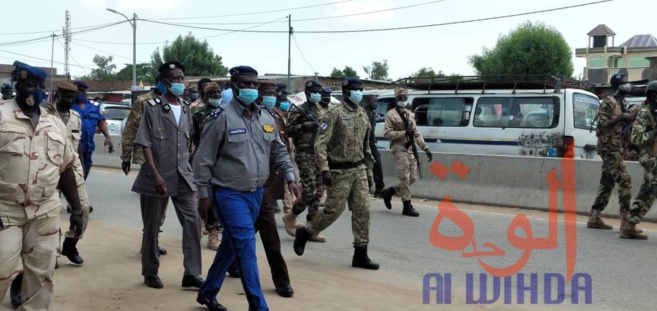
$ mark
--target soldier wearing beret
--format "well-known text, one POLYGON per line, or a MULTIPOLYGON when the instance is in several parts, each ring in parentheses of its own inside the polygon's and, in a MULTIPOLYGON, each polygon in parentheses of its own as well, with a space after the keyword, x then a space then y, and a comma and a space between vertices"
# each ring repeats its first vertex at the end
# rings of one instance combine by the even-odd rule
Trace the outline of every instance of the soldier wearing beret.
POLYGON ((182 238, 184 261, 184 272, 182 280, 182 287, 200 287, 203 283, 201 276, 201 250, 200 243, 201 237, 200 218, 197 209, 196 188, 189 163, 189 158, 192 133, 192 118, 188 103, 180 98, 184 91, 184 67, 179 62, 168 62, 159 67, 159 76, 167 91, 161 96, 148 101, 134 142, 142 146, 146 162, 141 168, 131 190, 141 195, 144 231, 142 242, 142 273, 146 286, 162 289, 163 285, 158 275, 159 267, 158 249, 158 234, 165 203, 170 197, 183 230, 182 238))
MULTIPOLYGON (((194 155, 199 144, 202 132, 207 118, 214 109, 218 108, 221 103, 220 90, 219 86, 213 82, 203 84, 205 87, 203 93, 204 98, 198 100, 196 109, 191 108, 192 110, 193 125, 194 133, 192 137, 192 142, 194 150, 190 158, 190 164, 192 163, 194 155), (202 100, 202 104, 198 102, 202 100)), ((213 250, 217 250, 221 241, 219 236, 222 232, 222 228, 213 213, 209 212, 207 213, 201 214, 202 219, 204 222, 204 227, 208 234, 208 238, 207 247, 213 250)))
POLYGON ((358 104, 362 101, 362 82, 357 78, 348 77, 344 79, 342 91, 345 96, 343 103, 331 108, 321 119, 320 131, 315 146, 316 153, 320 164, 322 179, 327 188, 327 198, 326 205, 302 228, 297 229, 293 246, 295 253, 300 256, 304 253, 306 243, 311 237, 327 228, 337 220, 344 210, 347 203, 352 213, 352 230, 354 238, 354 253, 351 266, 375 270, 379 269, 379 264, 370 260, 367 253, 367 247, 369 243, 370 209, 370 200, 368 185, 372 179, 373 158, 369 144, 370 123, 365 112, 358 104))
POLYGON ((241 273, 243 286, 250 310, 269 310, 260 284, 256 253, 255 222, 259 215, 263 196, 263 185, 268 179, 272 168, 284 177, 294 194, 298 195, 300 191, 294 177, 294 168, 286 148, 280 137, 278 126, 270 112, 255 103, 259 95, 257 73, 252 67, 240 66, 229 69, 234 97, 230 103, 213 111, 206 122, 199 146, 193 160, 194 175, 199 191, 199 205, 203 211, 210 209, 214 198, 214 211, 223 227, 223 238, 207 276, 206 282, 199 290, 197 302, 206 306, 211 310, 226 310, 216 299, 224 281, 226 272, 231 264, 236 260, 241 273))
POLYGON ((1 91, 2 93, 2 100, 6 100, 11 99, 14 97, 13 92, 13 88, 10 83, 4 83, 3 82, 1 91))
POLYGON ((73 84, 77 85, 78 92, 74 100, 73 109, 81 115, 83 128, 81 138, 82 154, 84 169, 84 179, 86 180, 89 174, 92 163, 92 155, 95 150, 94 135, 97 126, 106 139, 104 143, 109 149, 109 153, 113 152, 113 145, 105 118, 101 113, 99 103, 97 102, 88 100, 87 90, 89 86, 83 81, 77 81, 73 84))
MULTIPOLYGON (((314 145, 316 140, 320 114, 320 109, 318 105, 321 99, 321 93, 322 85, 316 81, 311 80, 305 82, 305 93, 307 100, 299 107, 295 106, 291 109, 289 120, 287 126, 287 130, 294 143, 295 149, 295 161, 298 167, 303 191, 299 202, 293 207, 291 212, 283 217, 286 231, 290 236, 294 236, 296 229, 302 226, 296 218, 307 209, 308 212, 305 220, 309 221, 314 217, 318 210, 320 201, 324 192, 324 187, 319 169, 314 145)), ((325 238, 318 233, 312 237, 312 241, 321 242, 325 242, 325 238)))
POLYGON ((0 194, 0 243, 0 301, 3 301, 12 278, 21 272, 21 260, 24 270, 21 293, 22 299, 11 303, 21 304, 24 310, 49 310, 53 294, 53 276, 59 242, 61 202, 56 191, 58 187, 71 205, 70 228, 78 238, 83 230, 82 210, 73 166, 77 155, 68 137, 68 130, 59 118, 40 106, 45 97, 45 81, 47 74, 45 70, 16 61, 11 72, 12 81, 16 81, 16 95, 14 99, 0 102, 0 144, 3 150, 0 154, 0 194))

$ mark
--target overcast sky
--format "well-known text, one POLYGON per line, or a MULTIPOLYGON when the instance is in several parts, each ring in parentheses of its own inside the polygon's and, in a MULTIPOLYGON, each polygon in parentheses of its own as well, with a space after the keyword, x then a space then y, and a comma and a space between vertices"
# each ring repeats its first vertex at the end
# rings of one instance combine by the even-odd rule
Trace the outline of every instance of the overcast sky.
MULTIPOLYGON (((554 0, 550 1, 520 0, 352 0, 222 1, 176 0, 38 0, 34 1, 11 1, 6 4, 0 36, 0 62, 10 64, 17 59, 33 65, 50 66, 52 43, 48 30, 61 34, 67 9, 70 13, 73 32, 80 31, 89 26, 119 22, 126 19, 105 9, 112 8, 130 17, 135 13, 140 18, 207 28, 287 31, 287 15, 291 14, 294 31, 333 31, 390 28, 454 22, 516 14, 595 2, 596 0, 554 0), (350 15, 372 11, 384 11, 378 13, 332 18, 327 17, 350 15), (15 41, 45 38, 35 42, 8 44, 15 41), (324 18, 308 21, 294 20, 324 18), (298 8, 322 4, 311 8, 298 8)), ((585 61, 574 56, 575 48, 587 47, 588 41, 587 32, 603 22, 618 34, 614 40, 617 46, 636 34, 654 34, 650 22, 657 8, 656 0, 616 0, 576 8, 516 17, 434 27, 378 32, 342 33, 296 33, 292 42, 292 74, 329 75, 333 67, 341 69, 346 65, 353 67, 364 78, 363 66, 387 58, 391 80, 406 77, 422 67, 430 67, 448 74, 455 73, 466 75, 475 74, 467 59, 471 55, 481 53, 484 47, 492 48, 500 35, 506 34, 527 20, 543 22, 558 29, 571 47, 576 76, 581 74, 585 61)), ((137 62, 148 62, 154 49, 190 32, 197 38, 206 38, 215 53, 222 56, 224 66, 250 65, 261 73, 287 73, 288 37, 287 33, 249 33, 194 29, 137 21, 137 62)), ((70 55, 71 73, 74 77, 88 73, 95 66, 92 61, 95 54, 113 57, 118 70, 132 63, 132 28, 127 22, 118 25, 73 35, 70 55)), ((64 69, 64 40, 60 37, 54 44, 54 63, 60 74, 64 69)))

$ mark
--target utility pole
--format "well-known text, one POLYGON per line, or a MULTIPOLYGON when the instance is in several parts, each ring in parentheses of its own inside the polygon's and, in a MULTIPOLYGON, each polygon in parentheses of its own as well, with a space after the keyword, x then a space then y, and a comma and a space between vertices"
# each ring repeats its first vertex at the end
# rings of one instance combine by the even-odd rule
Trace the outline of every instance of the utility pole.
POLYGON ((70 73, 69 60, 70 54, 71 32, 71 23, 70 12, 66 10, 65 19, 65 27, 63 33, 63 35, 65 43, 65 66, 64 71, 67 77, 67 81, 70 80, 70 73))
POLYGON ((129 19, 126 15, 115 10, 108 8, 107 9, 108 11, 121 15, 130 23, 133 28, 133 87, 137 86, 136 79, 136 21, 137 17, 136 13, 133 13, 133 20, 129 19))
POLYGON ((51 35, 52 39, 52 44, 51 59, 50 78, 50 89, 48 95, 49 93, 49 101, 52 102, 53 100, 53 90, 54 70, 54 41, 56 36, 54 33, 51 35))
POLYGON ((291 15, 292 14, 288 15, 288 19, 289 23, 288 24, 289 28, 288 45, 288 66, 287 83, 288 89, 292 90, 291 89, 291 68, 291 38, 293 33, 293 29, 291 25, 291 15))

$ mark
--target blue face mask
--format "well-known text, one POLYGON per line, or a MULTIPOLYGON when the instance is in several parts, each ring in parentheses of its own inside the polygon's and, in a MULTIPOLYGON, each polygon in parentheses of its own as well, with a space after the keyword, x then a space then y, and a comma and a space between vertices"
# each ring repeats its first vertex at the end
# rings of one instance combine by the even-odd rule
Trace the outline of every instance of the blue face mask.
POLYGON ((17 99, 20 103, 20 101, 24 101, 30 107, 41 104, 45 98, 45 92, 38 88, 36 88, 32 90, 32 92, 24 95, 19 92, 17 92, 17 99))
POLYGON ((274 107, 276 103, 276 97, 272 96, 263 96, 262 103, 262 105, 268 109, 270 109, 274 107))
POLYGON ((321 94, 319 93, 311 93, 310 96, 309 100, 313 103, 317 104, 321 99, 321 94))
POLYGON ((169 90, 173 95, 178 96, 182 95, 184 93, 185 87, 183 83, 172 83, 170 88, 169 89, 169 90))
POLYGON ((167 90, 167 87, 160 81, 158 81, 156 85, 156 88, 161 94, 165 94, 167 90))
POLYGON ((86 93, 84 94, 79 94, 75 96, 75 98, 74 102, 77 103, 85 103, 87 100, 87 95, 86 93))
POLYGON ((229 103, 233 98, 233 94, 232 89, 228 89, 221 92, 221 97, 222 103, 229 103))
POLYGON ((212 107, 216 108, 220 105, 222 101, 221 98, 217 99, 213 98, 209 98, 208 101, 208 102, 212 107))
POLYGON ((363 96, 362 91, 356 90, 351 90, 350 93, 349 99, 355 104, 359 104, 361 101, 363 96))
POLYGON ((246 104, 250 104, 252 103, 257 99, 259 95, 257 90, 255 89, 239 89, 239 93, 237 97, 244 103, 246 104))
POLYGON ((280 109, 284 111, 288 111, 290 107, 290 103, 286 101, 284 102, 279 103, 279 105, 280 109))

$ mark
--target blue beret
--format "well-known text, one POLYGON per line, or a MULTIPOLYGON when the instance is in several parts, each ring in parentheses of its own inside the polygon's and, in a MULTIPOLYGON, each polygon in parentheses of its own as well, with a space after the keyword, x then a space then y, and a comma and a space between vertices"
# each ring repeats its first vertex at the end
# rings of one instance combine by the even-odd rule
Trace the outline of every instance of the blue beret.
POLYGON ((343 88, 346 89, 351 89, 360 88, 362 87, 362 83, 360 79, 355 77, 346 77, 343 81, 343 88))
POLYGON ((254 68, 247 66, 236 66, 238 67, 234 67, 229 70, 230 75, 233 76, 242 74, 246 74, 258 75, 258 73, 254 68))
POLYGON ((277 83, 277 94, 278 96, 287 95, 289 94, 287 90, 287 85, 283 83, 277 83))
POLYGON ((75 81, 74 84, 75 85, 79 88, 89 89, 87 88, 89 88, 87 83, 83 81, 75 81))
POLYGON ((12 85, 9 83, 4 83, 3 82, 2 87, 3 90, 8 89, 13 89, 12 85))
POLYGON ((323 86, 318 82, 314 80, 310 80, 305 82, 305 87, 306 89, 316 87, 322 88, 323 86))
POLYGON ((626 76, 624 73, 617 73, 612 76, 610 80, 610 83, 612 86, 617 84, 623 77, 627 77, 626 76))
POLYGON ((323 87, 322 89, 322 93, 327 94, 333 93, 331 92, 333 91, 332 88, 328 87, 323 87))
POLYGON ((158 70, 159 73, 162 74, 166 73, 175 69, 181 69, 183 72, 184 74, 185 70, 184 66, 180 63, 176 61, 169 61, 171 62, 167 62, 161 65, 158 70))
POLYGON ((43 81, 47 78, 48 74, 44 69, 37 67, 33 67, 24 63, 17 61, 13 62, 13 68, 11 74, 12 79, 17 81, 24 80, 39 80, 43 81))

